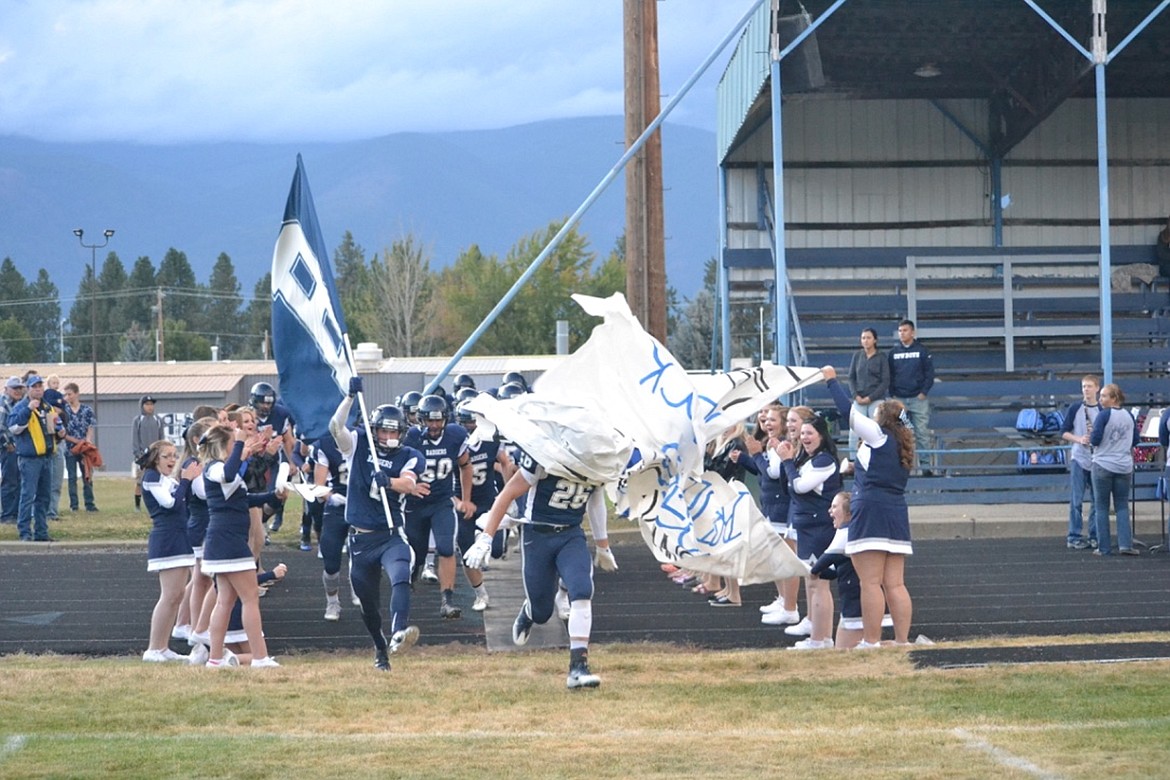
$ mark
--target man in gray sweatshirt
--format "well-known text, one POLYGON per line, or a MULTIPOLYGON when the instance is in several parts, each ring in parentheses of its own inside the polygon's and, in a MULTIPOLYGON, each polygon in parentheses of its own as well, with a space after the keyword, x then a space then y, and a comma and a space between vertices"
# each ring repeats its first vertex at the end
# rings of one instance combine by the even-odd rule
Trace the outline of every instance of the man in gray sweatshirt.
POLYGON ((141 511, 142 492, 141 483, 143 474, 141 466, 141 462, 151 444, 163 438, 163 423, 161 418, 154 412, 156 400, 152 395, 145 395, 140 400, 140 408, 141 412, 132 422, 132 473, 135 479, 135 490, 134 495, 135 511, 141 511))

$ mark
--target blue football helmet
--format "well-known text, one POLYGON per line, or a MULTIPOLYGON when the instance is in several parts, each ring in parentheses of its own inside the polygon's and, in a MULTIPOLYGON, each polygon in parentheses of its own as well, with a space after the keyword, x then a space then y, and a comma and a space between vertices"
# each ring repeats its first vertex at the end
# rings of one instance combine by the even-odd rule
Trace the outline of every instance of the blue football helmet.
POLYGON ((370 415, 370 423, 371 431, 374 435, 376 447, 383 452, 387 452, 397 449, 400 444, 401 434, 406 431, 409 425, 403 412, 399 407, 389 404, 384 404, 377 407, 370 415), (384 442, 378 435, 378 431, 391 431, 399 433, 399 437, 384 442))
POLYGON ((501 386, 498 391, 497 396, 500 400, 505 400, 525 394, 526 390, 522 385, 513 382, 507 383, 501 386))
POLYGON ((399 405, 409 421, 413 422, 417 414, 419 403, 423 397, 421 392, 417 391, 410 391, 402 395, 399 405))

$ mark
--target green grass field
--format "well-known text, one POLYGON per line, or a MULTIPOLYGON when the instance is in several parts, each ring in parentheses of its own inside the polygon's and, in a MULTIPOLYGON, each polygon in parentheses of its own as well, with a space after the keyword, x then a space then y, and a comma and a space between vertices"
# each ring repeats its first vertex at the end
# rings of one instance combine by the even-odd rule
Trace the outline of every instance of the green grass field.
POLYGON ((699 652, 660 646, 609 646, 594 650, 604 681, 599 690, 571 693, 563 689, 564 652, 500 653, 429 647, 398 658, 389 676, 371 671, 367 653, 297 656, 280 669, 226 671, 145 665, 135 660, 11 656, 0 661, 0 777, 67 777, 445 777, 605 777, 725 778, 863 776, 872 778, 1103 777, 1165 777, 1170 756, 1170 662, 915 671, 901 651, 808 654, 779 651, 699 652))
MULTIPOLYGON (((283 657, 283 668, 251 671, 146 665, 134 659, 15 655, 0 657, 0 778, 263 778, 468 777, 729 778, 859 776, 870 778, 1157 777, 1170 775, 1170 661, 994 667, 957 670, 918 670, 900 649, 863 652, 703 651, 664 645, 602 645, 593 649, 593 666, 604 682, 598 691, 566 692, 563 650, 489 654, 475 647, 421 647, 395 659, 390 675, 373 672, 368 651, 283 657)), ((144 541, 150 525, 146 513, 134 513, 130 480, 110 478, 97 480, 98 514, 68 514, 50 529, 64 541, 144 541)), ((985 641, 990 645, 1100 641, 1097 636, 985 641)), ((1170 641, 1170 633, 1110 636, 1114 641, 1170 641)), ((12 526, 0 526, 0 541, 16 538, 12 526)))

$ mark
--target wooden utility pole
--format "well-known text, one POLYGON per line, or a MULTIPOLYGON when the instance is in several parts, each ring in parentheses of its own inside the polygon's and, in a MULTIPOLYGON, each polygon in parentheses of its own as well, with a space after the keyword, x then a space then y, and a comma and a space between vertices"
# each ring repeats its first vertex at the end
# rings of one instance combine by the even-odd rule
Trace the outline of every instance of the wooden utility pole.
MULTIPOLYGON (((627 297, 632 310, 647 331, 661 342, 666 342, 666 297, 661 132, 656 130, 626 167, 626 229, 627 297)), ((660 111, 656 0, 623 0, 624 37, 625 132, 628 150, 660 111)))

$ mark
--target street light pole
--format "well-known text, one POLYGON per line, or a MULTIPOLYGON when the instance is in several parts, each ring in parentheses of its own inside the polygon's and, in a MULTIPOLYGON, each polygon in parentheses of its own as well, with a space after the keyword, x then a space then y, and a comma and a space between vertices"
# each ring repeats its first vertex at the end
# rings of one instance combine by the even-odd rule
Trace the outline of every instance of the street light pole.
MULTIPOLYGON (((103 231, 104 241, 99 244, 88 244, 83 241, 84 229, 78 228, 72 231, 83 247, 91 249, 91 350, 93 401, 93 409, 96 418, 98 409, 97 354, 97 342, 96 335, 97 319, 96 314, 97 292, 96 249, 105 247, 115 232, 112 228, 103 231)), ((98 430, 95 425, 94 435, 95 439, 95 446, 98 442, 98 430)))

